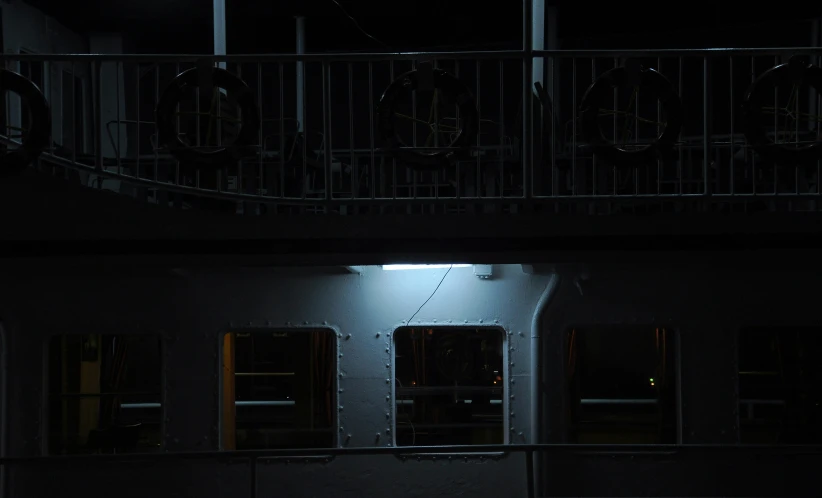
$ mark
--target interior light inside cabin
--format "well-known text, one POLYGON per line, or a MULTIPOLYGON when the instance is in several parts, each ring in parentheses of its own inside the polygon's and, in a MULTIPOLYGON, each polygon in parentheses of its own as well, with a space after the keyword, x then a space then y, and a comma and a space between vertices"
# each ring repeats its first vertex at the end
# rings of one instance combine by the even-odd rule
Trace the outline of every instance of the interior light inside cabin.
POLYGON ((453 268, 470 267, 470 264, 393 264, 389 265, 382 265, 383 270, 406 270, 429 269, 442 269, 453 268))

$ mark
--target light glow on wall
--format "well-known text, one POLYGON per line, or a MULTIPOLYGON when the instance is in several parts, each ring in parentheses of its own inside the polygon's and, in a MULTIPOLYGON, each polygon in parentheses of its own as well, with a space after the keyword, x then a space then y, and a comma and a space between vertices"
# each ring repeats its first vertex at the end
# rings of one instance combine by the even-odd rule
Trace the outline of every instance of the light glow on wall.
POLYGON ((470 267, 470 264, 401 264, 394 264, 390 265, 382 265, 383 270, 406 270, 429 269, 444 269, 451 268, 470 267))

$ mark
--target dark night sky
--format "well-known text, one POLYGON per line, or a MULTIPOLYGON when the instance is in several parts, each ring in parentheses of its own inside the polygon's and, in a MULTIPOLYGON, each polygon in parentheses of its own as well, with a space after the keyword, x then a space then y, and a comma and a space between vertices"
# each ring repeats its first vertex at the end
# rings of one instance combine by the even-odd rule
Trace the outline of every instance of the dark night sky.
MULTIPOLYGON (((565 40, 564 48, 633 48, 638 47, 671 48, 751 45, 751 41, 737 43, 734 26, 746 26, 749 33, 762 28, 761 42, 754 45, 790 46, 797 44, 795 20, 820 18, 822 7, 812 2, 781 2, 777 8, 739 10, 738 3, 631 3, 632 8, 625 8, 623 3, 579 2, 553 2, 559 5, 560 21, 559 36, 565 40), (620 46, 611 46, 601 38, 618 33, 623 41, 620 46)), ((473 0, 338 0, 363 29, 395 50, 431 49, 491 49, 518 48, 521 41, 521 1, 484 3, 473 0)), ((211 0, 28 0, 79 31, 99 31, 101 26, 124 33, 130 41, 129 52, 204 53, 211 50, 211 0)), ((382 51, 386 48, 363 35, 332 0, 227 0, 229 53, 289 52, 294 50, 294 15, 307 14, 308 51, 382 51)))

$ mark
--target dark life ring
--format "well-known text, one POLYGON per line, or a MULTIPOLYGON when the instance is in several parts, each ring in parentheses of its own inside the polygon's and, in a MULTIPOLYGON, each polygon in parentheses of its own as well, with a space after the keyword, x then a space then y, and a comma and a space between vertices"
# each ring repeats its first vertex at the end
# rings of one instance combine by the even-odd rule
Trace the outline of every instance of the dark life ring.
POLYGON ((21 137, 21 145, 16 149, 9 151, 0 151, 0 176, 8 177, 19 174, 30 164, 50 145, 51 129, 51 118, 49 102, 36 84, 18 73, 0 68, 0 96, 7 91, 17 93, 28 108, 31 118, 31 128, 21 137))
POLYGON ((175 113, 178 105, 187 92, 199 86, 200 71, 196 67, 186 70, 176 76, 163 92, 156 107, 156 118, 159 142, 162 146, 168 147, 170 153, 180 162, 204 166, 221 167, 239 161, 243 155, 248 153, 248 149, 257 142, 260 128, 260 113, 251 90, 242 79, 224 69, 215 67, 212 73, 213 87, 225 89, 230 98, 234 98, 241 112, 242 125, 235 141, 230 145, 209 150, 203 150, 191 146, 181 139, 178 132, 175 113))
POLYGON ((798 165, 815 164, 822 156, 822 141, 818 137, 813 143, 792 148, 787 144, 775 144, 767 135, 766 125, 773 122, 773 116, 763 113, 763 105, 768 98, 773 103, 775 88, 782 84, 790 84, 794 85, 807 84, 822 96, 822 68, 809 64, 805 58, 793 57, 789 62, 772 67, 754 80, 747 92, 743 106, 744 126, 744 134, 750 146, 765 160, 782 165, 798 165))
POLYGON ((667 78, 654 69, 637 67, 618 67, 605 72, 590 86, 584 95, 581 104, 581 130, 583 138, 593 148, 593 153, 614 166, 629 168, 653 163, 660 159, 666 159, 671 157, 683 125, 683 110, 681 101, 672 84, 667 78), (625 88, 635 86, 651 92, 659 101, 666 120, 664 128, 654 141, 646 147, 635 150, 628 150, 613 143, 604 136, 598 121, 600 109, 610 106, 615 88, 625 88))
POLYGON ((459 159, 457 152, 465 152, 472 144, 478 129, 479 114, 474 97, 466 85, 454 76, 441 69, 432 69, 433 89, 440 90, 441 98, 448 104, 454 103, 458 107, 462 126, 447 148, 456 150, 425 152, 406 149, 406 145, 397 134, 395 126, 396 104, 399 98, 412 92, 420 87, 420 79, 418 70, 413 70, 399 76, 386 89, 380 99, 377 110, 378 124, 381 138, 385 141, 393 156, 400 162, 413 169, 426 170, 435 170, 444 168, 459 159))

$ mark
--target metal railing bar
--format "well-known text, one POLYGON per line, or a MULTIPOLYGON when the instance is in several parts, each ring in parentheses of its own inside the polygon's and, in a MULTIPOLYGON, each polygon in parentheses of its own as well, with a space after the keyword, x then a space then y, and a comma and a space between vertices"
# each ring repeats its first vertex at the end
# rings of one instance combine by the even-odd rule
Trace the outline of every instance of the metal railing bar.
POLYGON ((291 457, 295 458, 317 456, 376 455, 460 454, 464 455, 496 453, 529 453, 538 452, 551 454, 594 455, 610 456, 615 454, 652 455, 667 454, 672 455, 701 454, 723 456, 736 454, 751 458, 756 455, 805 456, 822 456, 822 445, 729 445, 685 444, 649 445, 543 444, 494 444, 490 445, 470 445, 363 447, 309 448, 220 451, 216 450, 129 454, 108 454, 7 457, 0 458, 0 465, 12 465, 16 466, 49 464, 53 465, 118 461, 128 462, 152 460, 160 461, 183 460, 263 459, 269 457, 291 457))
MULTIPOLYGON (((43 157, 64 167, 80 171, 91 171, 101 178, 127 181, 136 186, 162 189, 170 192, 188 194, 194 196, 227 200, 239 200, 278 203, 286 203, 296 205, 319 205, 325 203, 325 198, 268 196, 217 191, 151 180, 104 170, 98 171, 91 165, 75 163, 61 157, 43 153, 43 157)), ((680 195, 674 193, 670 194, 653 194, 581 195, 533 196, 532 199, 546 201, 590 201, 606 199, 618 200, 639 199, 663 199, 708 198, 702 193, 680 195)), ((360 204, 375 205, 384 204, 389 201, 415 204, 429 204, 433 202, 448 200, 477 200, 479 196, 446 197, 441 195, 437 197, 420 197, 414 198, 390 197, 360 198, 352 199, 348 198, 335 200, 335 205, 360 204)), ((818 198, 820 194, 813 192, 798 193, 792 192, 779 193, 769 192, 759 192, 751 194, 715 194, 709 197, 716 199, 739 200, 739 201, 766 198, 818 198)), ((513 205, 522 203, 522 197, 512 197, 508 198, 482 198, 483 203, 513 205)))
MULTIPOLYGON (((231 63, 294 62, 300 61, 307 62, 359 61, 414 60, 421 58, 438 59, 489 59, 524 58, 529 53, 524 50, 500 50, 502 51, 420 52, 331 53, 297 54, 237 54, 216 56, 212 54, 6 54, 0 54, 0 61, 64 62, 142 62, 161 63, 166 62, 195 63, 203 59, 231 63)), ((636 57, 648 58, 653 57, 679 57, 762 56, 793 55, 818 55, 819 49, 811 47, 759 48, 733 48, 622 50, 618 49, 602 50, 532 50, 532 57, 583 58, 636 57)))

